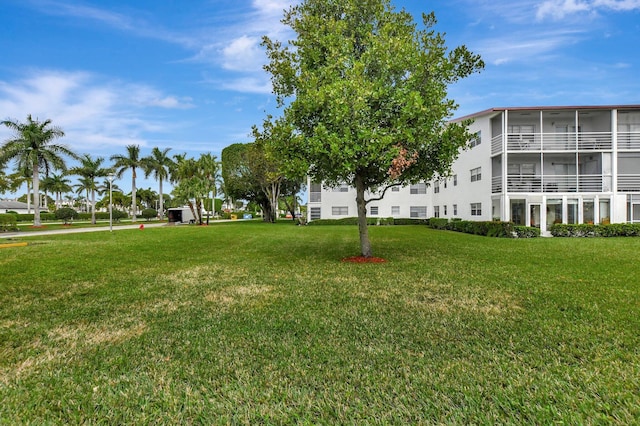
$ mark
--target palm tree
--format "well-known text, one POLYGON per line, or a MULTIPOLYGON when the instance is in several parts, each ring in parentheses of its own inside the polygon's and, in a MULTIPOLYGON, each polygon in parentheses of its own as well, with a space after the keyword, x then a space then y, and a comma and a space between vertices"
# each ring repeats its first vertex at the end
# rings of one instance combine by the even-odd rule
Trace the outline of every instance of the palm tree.
POLYGON ((91 194, 91 223, 96 224, 95 213, 95 194, 97 187, 96 178, 105 177, 111 172, 111 169, 101 167, 104 161, 103 157, 92 158, 89 154, 85 154, 80 159, 81 165, 71 169, 70 173, 78 175, 85 179, 88 189, 91 194))
MULTIPOLYGON (((211 192, 211 211, 215 210, 216 185, 220 176, 220 164, 217 160, 217 157, 208 152, 200 156, 198 163, 205 182, 207 187, 206 197, 211 192)), ((207 213, 207 225, 209 222, 209 213, 207 213)))
POLYGON ((151 155, 142 159, 145 173, 145 178, 152 174, 159 183, 159 216, 161 221, 164 215, 163 196, 163 181, 168 179, 170 175, 170 170, 172 170, 175 164, 173 160, 167 155, 171 148, 166 148, 161 151, 158 147, 154 147, 151 153, 151 155))
POLYGON ((55 205, 56 209, 60 208, 63 193, 72 192, 72 187, 69 179, 65 178, 63 174, 55 175, 57 174, 53 174, 45 178, 42 183, 43 188, 45 191, 49 191, 55 194, 55 205))
POLYGON ((40 213, 39 186, 39 175, 42 168, 47 174, 51 168, 66 170, 65 162, 62 156, 77 158, 76 154, 64 145, 54 143, 55 139, 64 136, 64 132, 59 128, 51 125, 51 120, 48 119, 42 122, 32 119, 31 115, 27 115, 27 123, 21 123, 17 121, 6 120, 1 122, 2 124, 15 132, 15 137, 4 142, 0 149, 0 165, 12 160, 17 162, 19 170, 30 166, 32 173, 32 181, 34 196, 34 226, 41 226, 40 213))
POLYGON ((87 213, 90 209, 90 200, 89 195, 91 190, 95 188, 94 182, 88 178, 82 177, 78 179, 78 183, 74 185, 75 191, 78 196, 77 200, 84 198, 85 206, 87 213), (83 198, 83 192, 85 196, 83 198))
POLYGON ((142 167, 143 164, 139 156, 140 152, 140 147, 137 145, 129 145, 126 147, 127 151, 127 155, 115 155, 111 156, 111 161, 114 161, 115 172, 117 177, 121 178, 124 172, 131 168, 132 174, 132 199, 131 203, 132 215, 132 222, 136 222, 136 210, 137 206, 136 199, 136 176, 137 178, 136 170, 142 167))

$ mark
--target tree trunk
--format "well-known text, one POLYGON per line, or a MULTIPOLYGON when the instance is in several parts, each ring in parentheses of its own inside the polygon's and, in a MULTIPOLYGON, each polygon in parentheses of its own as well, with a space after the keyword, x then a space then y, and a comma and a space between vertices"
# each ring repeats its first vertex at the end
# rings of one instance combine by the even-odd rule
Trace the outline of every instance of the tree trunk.
POLYGON ((372 255, 371 245, 369 239, 367 222, 366 211, 365 188, 364 183, 359 175, 356 174, 355 180, 356 192, 356 199, 358 218, 359 235, 361 248, 361 255, 365 257, 371 257, 372 255))
POLYGON ((137 209, 136 194, 136 174, 135 169, 136 168, 132 169, 132 222, 136 222, 137 221, 136 214, 137 209))
POLYGON ((162 178, 159 178, 159 219, 162 220, 164 219, 163 197, 163 182, 162 178))
POLYGON ((95 189, 92 188, 91 195, 91 222, 92 224, 96 224, 95 207, 95 189))
POLYGON ((34 205, 34 226, 39 227, 41 226, 40 211, 39 186, 39 175, 38 164, 36 160, 33 165, 33 183, 34 205))

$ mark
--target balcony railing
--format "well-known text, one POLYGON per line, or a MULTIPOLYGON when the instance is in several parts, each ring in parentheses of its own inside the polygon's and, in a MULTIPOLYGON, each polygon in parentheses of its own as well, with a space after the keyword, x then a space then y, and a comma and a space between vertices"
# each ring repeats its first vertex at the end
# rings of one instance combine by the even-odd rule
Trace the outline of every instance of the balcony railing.
MULTIPOLYGON (((581 132, 579 133, 526 133, 528 134, 513 133, 507 134, 507 149, 510 151, 572 151, 611 150, 612 146, 612 132, 581 132)), ((640 143, 640 139, 636 142, 640 143)))
POLYGON ((491 143, 491 151, 492 155, 501 153, 503 149, 502 144, 503 140, 502 135, 497 135, 492 138, 491 143))
POLYGON ((635 192, 640 191, 640 174, 622 174, 618 176, 618 191, 623 192, 635 192))
POLYGON ((501 175, 496 177, 492 177, 492 183, 491 181, 492 187, 492 193, 501 193, 502 191, 502 179, 501 175))
MULTIPOLYGON (((514 192, 532 193, 549 192, 554 193, 561 192, 608 192, 612 190, 612 179, 611 175, 601 175, 596 175, 507 175, 507 192, 514 192)), ((501 177, 492 177, 492 193, 501 192, 501 177)), ((634 175, 636 180, 634 181, 640 188, 640 175, 634 175)), ((628 184, 632 185, 631 180, 628 184)))
POLYGON ((640 151, 640 132, 618 132, 618 150, 633 150, 640 151))

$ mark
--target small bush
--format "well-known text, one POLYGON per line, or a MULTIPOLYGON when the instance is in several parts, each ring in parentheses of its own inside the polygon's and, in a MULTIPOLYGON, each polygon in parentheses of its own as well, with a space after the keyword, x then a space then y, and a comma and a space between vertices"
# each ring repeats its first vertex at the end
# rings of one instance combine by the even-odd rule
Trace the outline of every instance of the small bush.
POLYGON ((523 226, 514 226, 513 228, 516 238, 535 238, 540 236, 540 230, 539 228, 523 226))
POLYGON ((79 216, 78 212, 71 208, 65 207, 57 210, 54 212, 56 218, 64 221, 64 224, 67 224, 79 216))
POLYGON ((449 220, 445 218, 439 218, 433 217, 429 219, 429 226, 434 229, 448 229, 449 220))
POLYGON ((124 219, 128 217, 128 215, 126 212, 119 210, 113 210, 112 213, 112 219, 117 222, 118 222, 122 219, 124 219))
POLYGON ((18 230, 17 223, 16 214, 7 213, 5 214, 0 214, 0 231, 13 231, 18 230))
POLYGON ((157 210, 150 208, 149 209, 145 209, 141 212, 141 216, 147 220, 148 222, 149 220, 157 218, 158 214, 157 210))

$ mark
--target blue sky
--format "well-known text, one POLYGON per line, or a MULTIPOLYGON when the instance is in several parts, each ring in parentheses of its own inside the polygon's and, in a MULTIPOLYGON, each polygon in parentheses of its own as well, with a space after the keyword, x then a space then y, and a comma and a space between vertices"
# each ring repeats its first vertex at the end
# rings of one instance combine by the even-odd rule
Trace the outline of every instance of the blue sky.
MULTIPOLYGON (((283 12, 293 1, 267 0, 2 0, 0 23, 0 117, 24 121, 28 113, 42 120, 49 118, 66 132, 63 142, 78 152, 104 157, 125 152, 125 145, 140 144, 144 156, 155 146, 196 157, 207 151, 219 157, 223 148, 234 142, 249 142, 251 125, 260 124, 267 113, 278 115, 267 74, 261 69, 266 57, 259 43, 261 35, 285 41, 293 36, 279 22, 283 12)), ((640 104, 640 0, 443 0, 439 1, 395 0, 393 6, 410 10, 419 21, 422 12, 436 11, 439 31, 445 32, 448 47, 464 44, 486 61, 485 71, 450 87, 450 96, 460 104, 456 117, 492 107, 554 105, 640 104)), ((157 189, 155 181, 139 179, 138 187, 157 189)), ((130 177, 126 175, 118 183, 125 191, 130 190, 130 177)), ((0 141, 6 140, 10 135, 4 127, 0 129, 0 141)))

